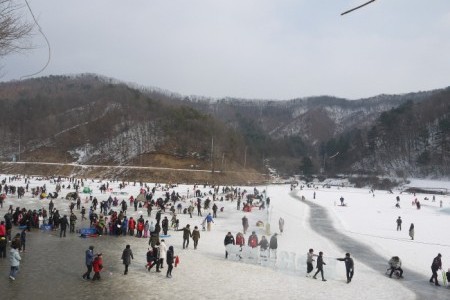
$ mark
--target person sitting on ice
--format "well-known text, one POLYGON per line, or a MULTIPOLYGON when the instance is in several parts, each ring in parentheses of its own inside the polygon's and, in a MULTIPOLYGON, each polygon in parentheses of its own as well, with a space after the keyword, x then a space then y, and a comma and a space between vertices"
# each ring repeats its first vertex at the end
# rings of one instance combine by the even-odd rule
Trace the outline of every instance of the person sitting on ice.
POLYGON ((392 277, 392 274, 397 271, 399 272, 398 275, 399 278, 403 278, 402 273, 403 275, 403 271, 401 267, 402 264, 400 258, 397 256, 393 256, 389 261, 390 269, 387 269, 391 271, 390 272, 389 277, 392 277))

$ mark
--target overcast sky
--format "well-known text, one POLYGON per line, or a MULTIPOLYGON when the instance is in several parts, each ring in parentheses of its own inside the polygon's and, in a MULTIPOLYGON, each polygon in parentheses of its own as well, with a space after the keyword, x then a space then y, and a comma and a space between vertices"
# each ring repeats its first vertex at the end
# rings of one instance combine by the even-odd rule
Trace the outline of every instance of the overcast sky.
MULTIPOLYGON (((450 0, 379 0, 361 9, 344 16, 339 14, 368 0, 104 0, 28 0, 50 42, 52 52, 50 64, 40 76, 63 74, 94 73, 151 87, 156 87, 187 95, 273 99, 289 99, 308 96, 329 95, 354 99, 385 93, 402 93, 446 87, 450 85, 450 0)), ((47 61, 46 41, 37 33, 32 40, 37 48, 24 54, 7 56, 2 61, 3 82, 37 72, 47 61)), ((24 8, 23 15, 30 15, 24 8)))

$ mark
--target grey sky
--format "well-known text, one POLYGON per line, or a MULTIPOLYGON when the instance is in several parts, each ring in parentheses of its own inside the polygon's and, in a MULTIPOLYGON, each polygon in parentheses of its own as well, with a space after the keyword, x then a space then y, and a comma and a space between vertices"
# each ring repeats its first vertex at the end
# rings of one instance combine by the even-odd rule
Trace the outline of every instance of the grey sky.
MULTIPOLYGON (((52 58, 49 66, 40 76, 61 74, 96 73, 128 82, 165 89, 183 94, 219 97, 231 96, 248 98, 281 99, 320 95, 331 95, 353 99, 385 93, 402 93, 450 86, 450 0, 379 0, 342 18, 339 14, 367 0, 122 0, 30 0, 30 4, 51 44, 52 58)), ((9 56, 3 59, 3 80, 16 79, 39 70, 46 62, 47 49, 43 38, 36 34, 33 41, 37 48, 24 54, 9 56)))

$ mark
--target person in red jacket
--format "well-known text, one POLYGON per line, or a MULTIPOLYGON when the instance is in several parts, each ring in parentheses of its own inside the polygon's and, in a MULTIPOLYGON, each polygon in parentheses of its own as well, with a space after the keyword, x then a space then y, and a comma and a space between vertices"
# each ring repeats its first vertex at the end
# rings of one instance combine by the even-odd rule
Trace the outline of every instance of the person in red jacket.
POLYGON ((93 281, 102 279, 101 278, 100 275, 100 273, 103 268, 103 266, 102 253, 98 253, 96 257, 93 262, 93 267, 94 275, 92 279, 93 281))
POLYGON ((132 218, 134 217, 130 217, 128 224, 128 228, 130 236, 133 236, 134 235, 134 231, 136 226, 136 223, 134 219, 132 218))
POLYGON ((245 238, 242 233, 238 232, 236 236, 236 240, 235 238, 236 245, 239 245, 241 247, 245 245, 245 238))
POLYGON ((258 246, 259 242, 258 243, 258 238, 255 231, 254 232, 253 230, 252 235, 249 236, 248 241, 248 246, 250 246, 252 248, 256 248, 258 246))
POLYGON ((141 238, 142 237, 142 233, 144 229, 144 222, 142 221, 138 221, 137 228, 137 237, 141 238))
POLYGON ((5 237, 6 235, 6 226, 4 221, 1 221, 0 224, 0 237, 5 237))

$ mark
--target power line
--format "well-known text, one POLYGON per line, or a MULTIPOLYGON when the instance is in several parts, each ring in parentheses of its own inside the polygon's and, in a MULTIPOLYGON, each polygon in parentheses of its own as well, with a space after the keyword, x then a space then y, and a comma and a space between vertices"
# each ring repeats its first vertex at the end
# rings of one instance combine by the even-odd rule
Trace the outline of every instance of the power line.
POLYGON ((342 13, 341 12, 341 16, 351 12, 358 9, 363 7, 373 2, 375 2, 375 0, 370 0, 372 1, 369 1, 359 6, 352 9, 346 11, 342 13))
POLYGON ((23 76, 19 79, 21 80, 25 78, 31 77, 36 75, 42 72, 46 69, 50 62, 51 58, 51 46, 48 39, 43 31, 36 18, 28 2, 28 0, 25 0, 25 2, 35 23, 37 26, 39 31, 44 38, 47 44, 48 48, 48 58, 46 64, 38 71, 32 74, 23 76))

